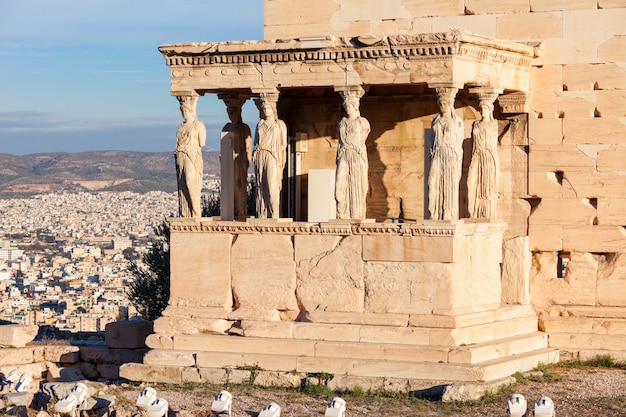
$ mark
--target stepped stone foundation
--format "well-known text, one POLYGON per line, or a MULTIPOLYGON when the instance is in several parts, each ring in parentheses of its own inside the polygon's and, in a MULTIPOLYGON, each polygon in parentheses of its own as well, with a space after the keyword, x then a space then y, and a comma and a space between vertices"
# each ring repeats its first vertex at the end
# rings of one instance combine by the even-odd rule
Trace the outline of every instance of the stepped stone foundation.
MULTIPOLYGON (((332 388, 364 387, 378 389, 416 390, 442 384, 501 383, 514 373, 558 360, 558 351, 548 348, 547 334, 538 332, 537 316, 529 304, 504 304, 501 284, 502 238, 506 223, 472 220, 395 223, 352 222, 310 223, 250 219, 247 223, 175 218, 171 220, 171 299, 163 317, 155 321, 155 332, 145 340, 150 349, 142 364, 123 364, 119 375, 132 380, 179 383, 191 381, 216 383, 249 381, 271 385, 299 385, 301 379, 312 373, 333 373, 332 388)), ((524 272, 524 262, 509 261, 506 267, 524 272)))

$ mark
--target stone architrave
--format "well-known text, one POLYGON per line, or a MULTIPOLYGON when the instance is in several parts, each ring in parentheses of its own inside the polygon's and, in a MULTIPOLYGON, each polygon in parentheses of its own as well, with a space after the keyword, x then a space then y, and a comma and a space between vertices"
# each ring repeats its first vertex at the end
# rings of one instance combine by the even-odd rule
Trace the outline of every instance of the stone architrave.
POLYGON ((362 117, 359 110, 360 100, 364 93, 363 87, 358 86, 338 89, 343 101, 343 106, 347 115, 339 123, 339 145, 337 150, 335 196, 337 203, 337 219, 364 219, 366 215, 366 198, 369 186, 368 175, 368 161, 366 141, 371 129, 368 120, 362 117))
POLYGON ((203 169, 203 163, 201 149, 206 143, 206 129, 203 123, 197 120, 196 109, 198 96, 177 96, 184 121, 180 125, 176 133, 177 141, 176 147, 174 152, 176 165, 179 203, 179 216, 184 217, 201 217, 202 213, 201 204, 201 196, 203 169))
POLYGON ((473 144, 471 161, 468 176, 468 210, 471 218, 487 218, 496 219, 500 170, 500 164, 498 154, 498 124, 493 115, 493 106, 499 92, 492 89, 478 88, 470 91, 477 94, 481 111, 481 119, 474 122, 472 126, 472 136, 473 144))
POLYGON ((252 141, 250 127, 242 121, 242 107, 248 97, 236 94, 221 94, 217 96, 224 101, 230 122, 226 124, 222 130, 221 139, 221 175, 222 180, 221 195, 221 220, 244 219, 247 215, 248 168, 252 158, 252 141))
POLYGON ((287 139, 287 129, 285 123, 277 117, 277 111, 278 91, 271 92, 262 92, 254 100, 260 112, 261 118, 256 128, 252 161, 254 161, 257 186, 257 196, 256 200, 257 214, 259 218, 280 218, 280 194, 282 187, 283 173, 286 161, 287 139))
POLYGON ((428 180, 430 218, 436 220, 453 220, 459 218, 459 183, 461 179, 463 151, 462 146, 464 133, 463 120, 455 114, 454 101, 458 88, 454 87, 436 87, 436 93, 440 112, 431 123, 434 134, 434 142, 431 151, 431 163, 428 180))

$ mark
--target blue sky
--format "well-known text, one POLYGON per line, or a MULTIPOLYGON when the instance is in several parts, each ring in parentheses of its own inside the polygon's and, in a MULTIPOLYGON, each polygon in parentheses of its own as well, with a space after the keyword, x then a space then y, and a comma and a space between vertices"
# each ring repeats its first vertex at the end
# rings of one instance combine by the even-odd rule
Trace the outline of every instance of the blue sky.
MULTIPOLYGON (((176 98, 169 95, 169 70, 157 49, 159 45, 170 43, 263 39, 263 0, 0 0, 0 152, 20 155, 42 152, 73 152, 103 150, 172 151, 175 145, 175 131, 182 120, 176 98)), ((207 148, 218 149, 219 131, 227 120, 224 104, 211 94, 200 98, 198 105, 198 116, 207 126, 207 148)), ((244 120, 253 127, 259 115, 250 102, 244 108, 244 120)))

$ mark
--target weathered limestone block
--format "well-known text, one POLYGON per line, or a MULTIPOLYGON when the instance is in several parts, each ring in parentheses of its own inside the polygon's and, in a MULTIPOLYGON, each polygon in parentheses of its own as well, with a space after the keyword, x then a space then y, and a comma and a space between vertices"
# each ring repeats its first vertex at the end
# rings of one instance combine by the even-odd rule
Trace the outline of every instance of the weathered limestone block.
POLYGON ((146 339, 146 344, 148 348, 155 349, 173 349, 173 336, 165 334, 161 335, 162 334, 151 334, 146 339))
POLYGON ((622 252, 626 251, 626 233, 622 226, 593 226, 583 226, 575 227, 563 226, 563 250, 574 252, 622 252))
POLYGON ((14 365, 29 364, 34 362, 33 351, 33 347, 24 347, 22 348, 3 348, 1 352, 0 359, 0 366, 9 365, 14 365))
POLYGON ((573 39, 589 38, 599 44, 610 38, 612 34, 620 34, 624 33, 622 23, 626 17, 626 9, 609 10, 597 9, 595 7, 584 10, 566 11, 563 15, 563 37, 573 39))
POLYGON ((429 262, 366 262, 364 270, 365 280, 365 312, 374 313, 389 313, 422 314, 429 313, 436 308, 441 309, 452 308, 450 297, 451 290, 451 278, 454 268, 452 264, 429 262))
POLYGON ((242 320, 240 325, 243 336, 252 337, 283 338, 292 339, 294 322, 292 321, 274 321, 272 322, 262 321, 242 320))
POLYGON ((359 341, 361 328, 353 325, 331 324, 309 323, 295 323, 293 329, 293 339, 316 340, 349 341, 355 342, 359 341))
POLYGON ((186 366, 196 366, 195 352, 184 350, 151 350, 146 353, 143 359, 143 363, 147 365, 179 366, 185 367, 186 366))
POLYGON ((598 271, 597 299, 598 305, 609 306, 626 306, 626 254, 622 253, 614 253, 612 254, 602 255, 598 256, 599 260, 598 271))
POLYGON ((254 381, 255 385, 270 387, 282 386, 285 387, 293 387, 291 388, 299 387, 301 383, 302 375, 294 373, 288 372, 281 372, 259 371, 256 375, 254 381))
POLYGON ((271 321, 275 322, 281 320, 281 311, 274 309, 260 309, 244 308, 240 308, 228 314, 227 318, 232 321, 243 320, 271 321))
POLYGON ((199 383, 203 382, 200 373, 199 369, 195 367, 186 367, 182 369, 182 382, 184 383, 191 382, 195 383, 199 383))
POLYGON ((276 235, 263 235, 241 234, 234 243, 232 250, 232 289, 238 308, 268 310, 272 309, 281 310, 294 310, 298 309, 295 293, 296 289, 296 279, 294 257, 294 251, 290 236, 276 235))
MULTIPOLYGON (((332 251, 319 252, 307 259, 302 259, 297 263, 296 272, 298 278, 296 293, 300 305, 306 310, 312 311, 316 310, 346 312, 363 312, 365 289, 363 274, 362 249, 362 240, 360 236, 348 236, 341 240, 332 251)), ((323 238, 323 236, 295 236, 295 246, 305 245, 315 238, 323 238)))
POLYGON ((77 346, 69 346, 46 345, 44 348, 44 360, 53 362, 70 364, 77 363, 80 359, 80 348, 77 346))
POLYGON ((574 145, 560 145, 556 146, 548 145, 543 146, 539 145, 531 146, 529 157, 529 171, 547 172, 564 171, 569 175, 576 172, 582 172, 587 175, 595 170, 596 162, 594 158, 587 155, 574 145))
POLYGON ((545 66, 531 68, 530 73, 530 84, 533 91, 563 91, 563 65, 543 65, 545 66))
POLYGON ((465 8, 471 12, 471 14, 488 14, 525 13, 530 11, 529 1, 519 0, 512 0, 493 2, 486 0, 467 0, 465 3, 465 8))
POLYGON ((163 311, 163 317, 184 318, 213 319, 224 319, 231 310, 232 312, 232 308, 214 307, 197 307, 189 306, 191 307, 175 306, 170 305, 163 311))
POLYGON ((598 154, 597 167, 598 171, 603 172, 622 173, 626 172, 626 166, 623 164, 626 157, 626 145, 612 145, 610 148, 604 151, 600 151, 598 154))
POLYGON ((534 225, 555 225, 559 224, 564 225, 592 225, 597 215, 596 208, 590 203, 589 199, 568 199, 562 198, 558 199, 542 198, 542 200, 530 216, 529 220, 529 224, 534 225))
POLYGON ((12 347, 16 348, 23 347, 35 338, 39 330, 38 326, 34 325, 2 324, 4 325, 0 325, 0 347, 12 347))
POLYGON ((617 35, 612 37, 598 46, 598 59, 606 62, 613 63, 621 63, 626 62, 626 36, 621 35, 617 35))
POLYGON ((607 90, 598 92, 597 103, 597 111, 603 116, 611 116, 622 117, 626 116, 626 90, 607 90))
POLYGON ((552 11, 574 10, 587 9, 596 9, 597 0, 530 0, 530 6, 531 12, 552 11))
POLYGON ((617 89, 626 89, 626 69, 619 65, 614 63, 607 63, 603 64, 591 64, 565 65, 563 68, 563 84, 569 90, 589 90, 600 89, 604 90, 617 89))
POLYGON ((148 335, 154 332, 152 322, 145 320, 134 320, 130 321, 121 321, 109 323, 105 326, 105 342, 109 347, 114 348, 133 349, 146 347, 145 340, 148 335))
POLYGON ((560 145, 563 140, 563 129, 564 119, 543 118, 529 117, 529 137, 532 145, 560 145))
POLYGON ((393 326, 404 327, 408 326, 409 314, 393 314, 385 313, 381 314, 375 313, 344 313, 317 311, 303 311, 301 315, 301 321, 307 322, 326 323, 348 324, 380 326, 393 326))
POLYGON ((81 360, 92 363, 97 363, 120 364, 130 362, 134 362, 141 363, 144 355, 148 349, 115 349, 104 346, 81 346, 80 349, 81 360))
POLYGON ((592 38, 579 37, 577 38, 563 38, 559 36, 555 38, 545 38, 541 39, 541 55, 533 60, 533 65, 557 65, 580 64, 584 64, 592 62, 597 62, 598 48, 598 41, 592 38))
POLYGON ((510 239, 504 241, 502 247, 502 304, 530 304, 529 284, 531 264, 531 253, 529 247, 529 238, 526 236, 510 239))
POLYGON ((375 236, 363 236, 363 260, 368 261, 411 262, 454 262, 460 259, 464 254, 462 251, 462 244, 459 237, 455 236, 399 236, 377 235, 375 236))
MULTIPOLYGON (((24 364, 19 366, 19 372, 22 374, 26 374, 30 376, 35 380, 39 380, 43 378, 43 376, 47 370, 47 362, 36 362, 38 363, 24 364)), ((6 365, 0 366, 0 374, 7 375, 17 367, 13 365, 6 365)))
MULTIPOLYGON (((473 33, 494 38, 496 37, 496 16, 492 15, 465 15, 461 16, 439 17, 432 18, 432 29, 430 29, 426 32, 445 32, 454 27, 460 27, 473 33)), ((416 2, 417 4, 421 4, 423 2, 416 2)))
POLYGON ((561 251, 563 248, 563 226, 559 225, 530 225, 528 234, 530 238, 530 250, 533 252, 552 252, 561 251))
POLYGON ((602 143, 607 144, 620 143, 626 134, 626 118, 605 116, 596 118, 573 119, 563 118, 563 132, 564 140, 569 143, 598 144, 602 143))
POLYGON ((558 92, 552 91, 542 91, 533 93, 531 105, 531 110, 536 114, 548 119, 553 118, 590 118, 594 116, 598 95, 598 91, 562 91, 558 92))
POLYGON ((161 317, 154 321, 154 332, 161 334, 175 334, 179 333, 186 334, 211 333, 222 334, 232 326, 232 322, 222 319, 207 319, 197 318, 175 317, 161 317))
POLYGON ((604 9, 615 8, 621 8, 626 7, 626 0, 598 0, 598 8, 604 9))
POLYGON ((532 303, 536 310, 543 310, 555 304, 560 305, 596 305, 596 277, 598 262, 591 253, 571 253, 564 278, 557 278, 557 254, 553 252, 539 252, 534 254, 530 283, 530 294, 532 303))
POLYGON ((526 200, 515 198, 501 198, 498 203, 498 209, 499 217, 507 223, 507 227, 503 234, 503 239, 510 239, 515 237, 527 235, 527 231, 528 227, 527 220, 531 210, 530 205, 526 200))
POLYGON ((598 225, 622 225, 626 224, 626 199, 622 198, 603 198, 598 200, 598 225))
POLYGON ((230 267, 231 259, 231 246, 232 236, 228 234, 188 233, 181 232, 171 232, 171 264, 170 305, 193 306, 203 306, 229 308, 234 304, 232 300, 230 267))
POLYGON ((51 362, 46 362, 47 369, 47 373, 46 378, 48 382, 71 382, 84 380, 85 379, 78 366, 66 367, 60 367, 55 364, 51 362))
MULTIPOLYGON (((561 37, 562 31, 562 14, 558 13, 544 12, 539 13, 517 14, 515 13, 498 16, 497 21, 497 38, 504 39, 530 39, 553 38, 561 37)), ((499 5, 503 2, 490 2, 487 0, 479 0, 491 5, 499 5)), ((529 8, 528 2, 517 0, 521 3, 519 7, 529 8)), ((467 1, 465 6, 471 9, 471 1, 467 1)), ((514 10, 507 10, 508 13, 514 10)))
POLYGON ((122 365, 121 364, 119 372, 120 377, 133 381, 170 383, 179 384, 182 382, 182 367, 157 366, 149 365, 145 365, 137 363, 126 363, 122 365))
POLYGON ((33 393, 27 392, 16 392, 10 393, 4 395, 6 400, 7 406, 19 406, 30 407, 34 396, 33 393))
POLYGON ((294 235, 294 258, 297 263, 309 260, 321 254, 329 253, 335 250, 342 239, 342 236, 322 235, 294 235))
MULTIPOLYGON (((599 172, 568 171, 566 176, 569 187, 579 195, 592 196, 596 198, 626 198, 626 175, 614 175, 613 173, 599 172)), ((608 250, 598 250, 598 252, 603 252, 608 250)))

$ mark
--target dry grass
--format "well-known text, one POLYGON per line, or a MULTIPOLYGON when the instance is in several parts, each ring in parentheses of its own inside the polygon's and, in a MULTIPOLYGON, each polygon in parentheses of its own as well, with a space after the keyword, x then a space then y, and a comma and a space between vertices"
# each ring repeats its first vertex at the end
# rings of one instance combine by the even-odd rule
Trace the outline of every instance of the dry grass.
MULTIPOLYGON (((271 400, 282 406, 282 416, 314 417, 323 416, 326 403, 334 395, 339 395, 347 401, 347 416, 354 417, 388 415, 408 417, 448 417, 495 417, 506 416, 507 397, 513 393, 523 394, 527 399, 531 414, 536 400, 542 395, 552 398, 556 406, 556 414, 560 416, 577 417, 589 417, 593 416, 616 417, 626 416, 626 373, 619 363, 612 363, 610 368, 587 363, 574 363, 550 366, 542 366, 536 372, 524 375, 516 375, 518 382, 488 395, 477 401, 448 403, 416 398, 403 394, 383 392, 367 393, 357 389, 350 393, 333 393, 326 389, 311 390, 307 393, 295 389, 273 388, 264 388, 248 385, 222 386, 190 383, 180 386, 161 384, 154 385, 159 395, 170 403, 170 409, 189 416, 208 416, 213 396, 221 389, 229 390, 234 396, 233 417, 245 417, 256 416, 260 409, 271 400)), ((111 387, 111 393, 116 395, 118 416, 123 417, 135 413, 134 402, 141 386, 128 386, 111 387)))

